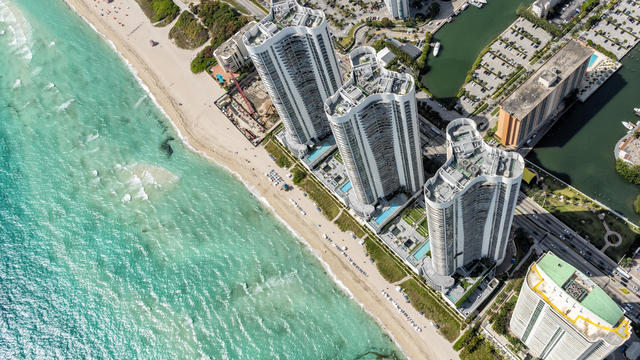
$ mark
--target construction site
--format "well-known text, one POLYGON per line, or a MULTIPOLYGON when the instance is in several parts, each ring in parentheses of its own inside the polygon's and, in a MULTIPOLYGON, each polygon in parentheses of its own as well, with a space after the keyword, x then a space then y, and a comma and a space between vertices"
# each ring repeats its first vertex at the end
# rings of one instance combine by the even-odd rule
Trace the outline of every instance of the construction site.
POLYGON ((271 100, 259 76, 253 68, 250 72, 245 75, 239 76, 239 74, 222 71, 217 74, 224 74, 221 80, 221 76, 213 77, 219 81, 223 80, 220 85, 226 87, 227 93, 215 100, 215 104, 225 115, 231 122, 249 141, 254 146, 259 145, 267 133, 279 123, 279 118, 271 100))

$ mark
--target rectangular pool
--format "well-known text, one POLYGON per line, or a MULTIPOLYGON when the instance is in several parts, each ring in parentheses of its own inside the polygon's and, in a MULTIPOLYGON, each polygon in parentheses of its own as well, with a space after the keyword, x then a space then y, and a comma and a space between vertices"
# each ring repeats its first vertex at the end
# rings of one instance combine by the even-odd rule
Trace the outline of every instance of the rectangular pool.
POLYGON ((345 193, 352 188, 352 185, 350 181, 348 181, 340 187, 340 191, 344 193, 345 193))
POLYGON ((378 225, 384 222, 385 219, 397 209, 400 206, 396 204, 392 204, 389 208, 382 213, 374 220, 378 225))
POLYGON ((597 57, 597 55, 596 54, 592 54, 590 58, 588 63, 588 67, 592 66, 592 64, 596 61, 597 57))
POLYGON ((332 146, 330 144, 325 142, 321 146, 317 148, 308 156, 306 160, 310 163, 317 159, 317 158, 329 148, 332 146))
POLYGON ((412 256, 417 260, 420 260, 429 252, 430 248, 430 241, 427 241, 426 243, 421 246, 418 250, 414 252, 412 256))

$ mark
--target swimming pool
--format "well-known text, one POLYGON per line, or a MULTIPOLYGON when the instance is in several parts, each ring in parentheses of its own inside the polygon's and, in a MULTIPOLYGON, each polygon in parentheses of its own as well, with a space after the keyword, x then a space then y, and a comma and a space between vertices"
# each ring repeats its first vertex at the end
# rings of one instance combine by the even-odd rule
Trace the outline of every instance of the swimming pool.
POLYGON ((345 184, 340 187, 340 191, 344 193, 345 193, 352 188, 352 185, 350 181, 347 181, 345 184))
POLYGON ((308 156, 306 160, 310 163, 314 161, 316 159, 329 148, 332 146, 330 144, 325 142, 320 147, 316 149, 308 156))
POLYGON ((588 67, 592 66, 595 61, 597 60, 598 56, 596 54, 592 54, 590 58, 588 63, 588 67))
POLYGON ((380 224, 392 213, 400 206, 396 204, 392 204, 392 205, 375 219, 375 223, 380 224))
POLYGON ((427 241, 426 243, 421 246, 418 250, 414 252, 412 256, 415 258, 413 259, 419 260, 421 259, 429 252, 430 248, 430 241, 427 241))

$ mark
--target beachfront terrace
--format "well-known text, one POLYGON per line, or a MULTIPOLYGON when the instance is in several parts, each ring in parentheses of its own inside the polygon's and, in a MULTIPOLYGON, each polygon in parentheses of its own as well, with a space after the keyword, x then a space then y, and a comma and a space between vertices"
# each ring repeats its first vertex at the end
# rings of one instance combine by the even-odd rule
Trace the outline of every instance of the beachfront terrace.
POLYGON ((246 33, 246 37, 249 44, 255 46, 260 45, 270 38, 274 36, 282 30, 289 27, 300 27, 313 28, 317 27, 324 21, 325 17, 322 11, 301 6, 294 0, 273 0, 271 7, 271 11, 269 15, 263 19, 254 27, 246 33))
POLYGON ((406 74, 387 70, 382 66, 376 55, 376 51, 372 48, 368 47, 360 47, 351 52, 350 59, 352 70, 350 80, 338 90, 338 96, 326 102, 329 115, 343 114, 362 103, 369 96, 382 93, 389 94, 405 95, 413 89, 413 77, 406 74))

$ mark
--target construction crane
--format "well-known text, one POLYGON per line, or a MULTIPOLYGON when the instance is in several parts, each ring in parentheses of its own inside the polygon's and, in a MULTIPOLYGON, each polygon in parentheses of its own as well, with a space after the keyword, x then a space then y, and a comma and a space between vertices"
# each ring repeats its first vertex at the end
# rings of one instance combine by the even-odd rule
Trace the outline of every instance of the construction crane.
POLYGON ((250 114, 250 115, 254 115, 255 111, 252 105, 247 98, 244 93, 235 77, 229 68, 229 67, 228 63, 226 66, 226 70, 230 75, 235 84, 236 87, 238 91, 244 100, 247 106, 247 109, 250 114))

